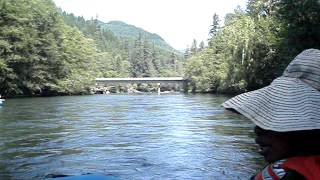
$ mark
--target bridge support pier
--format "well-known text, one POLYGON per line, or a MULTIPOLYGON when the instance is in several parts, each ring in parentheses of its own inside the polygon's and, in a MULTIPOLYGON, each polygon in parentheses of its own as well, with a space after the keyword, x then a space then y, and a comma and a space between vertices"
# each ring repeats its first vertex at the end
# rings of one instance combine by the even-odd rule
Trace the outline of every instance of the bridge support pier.
POLYGON ((189 89, 188 81, 184 81, 183 84, 183 89, 184 93, 188 93, 188 87, 189 89))
POLYGON ((160 89, 161 84, 160 83, 156 84, 158 85, 158 95, 162 94, 161 93, 161 87, 160 89))

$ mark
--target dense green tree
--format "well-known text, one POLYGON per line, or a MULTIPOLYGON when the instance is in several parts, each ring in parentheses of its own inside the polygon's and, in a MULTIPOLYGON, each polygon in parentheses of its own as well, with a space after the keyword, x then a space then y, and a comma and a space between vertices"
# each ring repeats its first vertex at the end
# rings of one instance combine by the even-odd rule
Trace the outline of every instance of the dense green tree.
POLYGON ((187 47, 184 52, 184 58, 187 59, 190 55, 190 51, 189 47, 187 47))
POLYGON ((158 66, 160 65, 158 60, 157 59, 156 54, 149 43, 145 38, 144 40, 141 34, 137 40, 136 38, 136 42, 132 54, 130 64, 131 62, 130 71, 132 76, 135 77, 151 77, 156 75, 160 67, 158 66))
MULTIPOLYGON (((1 83, 0 93, 6 96, 20 95, 44 95, 64 93, 68 93, 68 91, 73 91, 72 87, 67 90, 65 84, 67 78, 72 78, 74 73, 81 73, 75 77, 82 78, 81 72, 91 72, 87 69, 91 56, 86 57, 87 53, 95 50, 91 45, 90 41, 86 40, 79 32, 65 25, 57 9, 51 0, 33 0, 29 1, 23 0, 14 0, 10 1, 0 0, 0 40, 0 63, 1 83), (72 48, 74 44, 79 44, 78 47, 72 48), (85 43, 80 47, 80 43, 85 43)), ((85 91, 84 89, 79 90, 76 92, 85 91)), ((89 77, 87 74, 83 76, 89 77)), ((86 81, 81 80, 85 84, 86 81)))
MULTIPOLYGON (((117 72, 109 73, 109 69, 113 69, 113 65, 107 60, 105 60, 106 68, 107 73, 99 73, 101 74, 116 77, 121 74, 121 75, 129 73, 130 76, 135 77, 165 76, 169 76, 170 72, 175 70, 179 72, 181 68, 177 66, 176 70, 173 68, 168 60, 172 52, 167 50, 169 46, 163 43, 161 38, 156 35, 144 32, 140 29, 121 22, 104 23, 95 19, 85 21, 83 18, 78 18, 73 15, 62 12, 65 20, 71 26, 77 27, 79 29, 89 38, 93 39, 98 50, 103 53, 107 52, 111 59, 120 59, 126 63, 130 62, 126 69, 125 69, 117 75, 115 73, 117 72), (127 34, 124 36, 120 36, 116 37, 114 33, 109 30, 111 29, 120 34, 127 34), (138 29, 138 34, 135 38, 134 34, 138 29), (115 30, 113 26, 119 27, 115 30), (151 43, 150 38, 153 38, 151 43), (161 41, 162 43, 156 42, 161 41)), ((178 57, 176 61, 180 61, 178 57)), ((103 61, 102 59, 101 58, 98 60, 103 61)), ((99 70, 103 72, 103 69, 99 70)))
POLYGON ((94 78, 99 77, 125 77, 132 76, 137 77, 161 75, 162 76, 171 75, 170 73, 176 69, 171 68, 167 60, 173 50, 163 49, 169 47, 158 35, 148 33, 148 36, 162 40, 162 45, 156 44, 151 49, 150 41, 146 38, 142 38, 143 34, 134 42, 129 38, 120 38, 104 26, 106 24, 96 19, 85 20, 83 17, 77 17, 72 14, 68 14, 56 8, 55 4, 50 0, 0 0, 0 94, 7 96, 25 95, 34 96, 41 96, 65 94, 77 94, 88 93, 89 88, 93 83, 94 78))
POLYGON ((255 18, 259 18, 258 19, 263 17, 270 16, 274 15, 275 11, 279 8, 278 3, 281 1, 277 0, 249 0, 247 6, 247 10, 248 14, 255 18))
POLYGON ((211 27, 211 29, 209 31, 209 35, 211 38, 218 32, 219 28, 220 21, 219 16, 215 13, 214 12, 212 24, 211 27))
POLYGON ((198 51, 198 47, 197 40, 195 39, 193 39, 190 49, 190 53, 192 54, 196 54, 198 51))
POLYGON ((203 41, 201 41, 199 45, 199 51, 203 50, 205 47, 205 45, 203 41))
POLYGON ((320 2, 317 0, 280 0, 276 5, 278 6, 276 10, 275 15, 278 21, 281 22, 282 27, 280 37, 283 41, 280 49, 283 60, 282 66, 285 67, 295 55, 299 53, 303 50, 309 48, 320 48, 320 2))
POLYGON ((154 68, 155 74, 156 72, 155 76, 159 76, 156 74, 159 74, 161 67, 161 62, 158 56, 159 53, 156 49, 153 43, 152 54, 152 65, 154 68))
POLYGON ((144 60, 143 48, 142 35, 140 34, 138 38, 139 39, 136 39, 133 50, 131 55, 130 62, 130 73, 132 77, 141 77, 143 73, 143 69, 142 64, 144 60))
POLYGON ((143 57, 142 66, 143 72, 142 76, 145 77, 151 77, 155 74, 153 65, 152 60, 153 59, 152 55, 152 51, 150 46, 147 40, 145 39, 143 43, 143 57))
POLYGON ((56 61, 59 55, 59 47, 61 40, 61 35, 59 31, 60 27, 58 13, 54 11, 54 4, 50 1, 34 1, 0 1, 1 9, 0 22, 1 26, 0 35, 2 43, 2 51, 1 58, 4 65, 3 71, 11 72, 13 76, 10 77, 15 77, 14 88, 8 86, 11 78, 3 77, 4 82, 1 83, 3 91, 2 93, 6 95, 21 94, 27 94, 31 95, 35 93, 40 93, 44 89, 49 89, 56 83, 55 80, 64 75, 63 70, 63 63, 60 61, 56 61))
POLYGON ((237 8, 234 13, 227 14, 224 21, 224 26, 219 27, 215 34, 209 40, 209 46, 195 54, 188 56, 186 67, 186 76, 192 80, 193 89, 200 91, 212 91, 228 93, 238 93, 253 90, 267 85, 275 78, 280 75, 292 58, 303 50, 309 48, 320 48, 320 18, 320 3, 315 0, 298 1, 288 0, 250 0, 245 11, 237 8))

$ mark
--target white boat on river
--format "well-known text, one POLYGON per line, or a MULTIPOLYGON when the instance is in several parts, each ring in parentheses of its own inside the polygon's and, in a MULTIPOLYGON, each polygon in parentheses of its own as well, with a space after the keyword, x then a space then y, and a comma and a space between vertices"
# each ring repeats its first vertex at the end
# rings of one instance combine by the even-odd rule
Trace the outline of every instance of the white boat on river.
POLYGON ((0 105, 1 107, 4 103, 5 99, 1 99, 1 95, 0 98, 0 105))

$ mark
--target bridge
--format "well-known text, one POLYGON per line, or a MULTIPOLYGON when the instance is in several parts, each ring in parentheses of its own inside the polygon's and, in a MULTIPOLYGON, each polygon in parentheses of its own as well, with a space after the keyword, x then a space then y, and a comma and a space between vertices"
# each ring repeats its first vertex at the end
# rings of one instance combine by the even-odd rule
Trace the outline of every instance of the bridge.
POLYGON ((184 91, 187 92, 188 88, 188 82, 190 81, 182 77, 144 77, 142 78, 96 78, 95 81, 100 84, 101 83, 106 84, 110 84, 135 83, 157 83, 158 85, 158 94, 160 94, 160 87, 161 83, 182 83, 183 85, 184 91))

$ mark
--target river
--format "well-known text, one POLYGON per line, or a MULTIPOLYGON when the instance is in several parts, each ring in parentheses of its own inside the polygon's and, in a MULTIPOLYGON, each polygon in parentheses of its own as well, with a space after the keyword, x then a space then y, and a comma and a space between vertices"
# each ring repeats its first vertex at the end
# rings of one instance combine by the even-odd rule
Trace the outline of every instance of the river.
POLYGON ((72 96, 60 97, 8 99, 0 109, 0 179, 43 179, 49 174, 61 174, 76 175, 90 173, 98 173, 112 175, 124 180, 159 179, 227 179, 247 179, 262 167, 262 159, 257 153, 257 148, 254 143, 253 125, 250 121, 239 115, 225 111, 220 105, 228 97, 211 95, 186 95, 182 94, 154 95, 117 95, 72 96))

